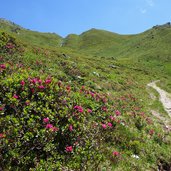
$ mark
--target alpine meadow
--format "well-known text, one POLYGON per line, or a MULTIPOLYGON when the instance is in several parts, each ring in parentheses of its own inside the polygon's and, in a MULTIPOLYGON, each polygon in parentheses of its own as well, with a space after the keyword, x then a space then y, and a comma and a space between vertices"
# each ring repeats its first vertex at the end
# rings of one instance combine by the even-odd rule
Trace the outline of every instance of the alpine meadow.
POLYGON ((103 30, 95 29, 94 28, 84 32, 79 35, 73 34, 63 37, 54 33, 43 33, 26 29, 10 21, 4 19, 0 19, 0 170, 5 171, 106 171, 171 171, 171 46, 171 25, 169 22, 165 24, 156 26, 139 34, 123 35, 103 30))

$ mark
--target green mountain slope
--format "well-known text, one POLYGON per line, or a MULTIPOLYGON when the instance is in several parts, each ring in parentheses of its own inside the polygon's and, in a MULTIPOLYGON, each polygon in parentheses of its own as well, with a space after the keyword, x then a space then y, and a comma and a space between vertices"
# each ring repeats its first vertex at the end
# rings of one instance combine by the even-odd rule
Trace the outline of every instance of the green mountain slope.
POLYGON ((0 19, 0 29, 5 30, 5 31, 10 33, 14 35, 20 39, 22 41, 26 42, 26 43, 38 46, 51 47, 59 47, 62 39, 62 37, 54 33, 42 33, 25 29, 17 25, 16 24, 6 20, 2 19, 0 19))
POLYGON ((0 170, 76 170, 105 170, 118 171, 147 170, 151 171, 156 170, 169 170, 171 167, 171 133, 169 129, 171 122, 170 118, 159 101, 159 97, 158 93, 146 85, 153 80, 161 80, 157 85, 171 93, 171 72, 170 43, 171 29, 169 24, 155 27, 140 34, 134 35, 122 35, 102 30, 92 29, 79 35, 71 34, 64 38, 55 34, 47 33, 41 33, 27 30, 15 24, 5 20, 0 20, 0 117, 0 170), (153 115, 154 112, 159 113, 166 122, 153 115))
POLYGON ((72 35, 68 36, 64 39, 64 43, 63 46, 66 47, 73 47, 78 50, 85 53, 94 54, 98 55, 110 53, 109 49, 112 48, 113 52, 118 50, 118 48, 122 46, 131 36, 124 36, 110 32, 102 30, 95 29, 91 29, 91 30, 85 32, 80 35, 72 35))
POLYGON ((117 55, 117 57, 129 56, 133 56, 132 54, 133 52, 136 56, 140 56, 144 54, 145 57, 149 52, 152 55, 156 54, 165 53, 167 54, 171 52, 169 47, 170 41, 171 27, 168 27, 164 25, 165 26, 157 27, 153 28, 143 33, 135 35, 121 35, 106 31, 102 30, 92 29, 79 35, 70 35, 65 38, 63 46, 65 47, 69 47, 74 48, 82 52, 94 54, 99 55, 106 55, 108 56, 117 55), (160 49, 162 49, 161 53, 160 49))

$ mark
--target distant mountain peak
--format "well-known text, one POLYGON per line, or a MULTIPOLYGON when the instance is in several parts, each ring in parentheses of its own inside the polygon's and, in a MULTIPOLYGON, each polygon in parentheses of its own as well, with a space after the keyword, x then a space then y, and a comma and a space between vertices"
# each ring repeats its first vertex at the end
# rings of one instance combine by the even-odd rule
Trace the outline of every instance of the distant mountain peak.
POLYGON ((25 29, 23 28, 17 24, 11 21, 7 20, 3 18, 0 18, 0 22, 6 24, 10 25, 11 26, 20 28, 25 29))
POLYGON ((152 28, 171 28, 171 22, 167 22, 167 23, 161 25, 157 25, 152 28))

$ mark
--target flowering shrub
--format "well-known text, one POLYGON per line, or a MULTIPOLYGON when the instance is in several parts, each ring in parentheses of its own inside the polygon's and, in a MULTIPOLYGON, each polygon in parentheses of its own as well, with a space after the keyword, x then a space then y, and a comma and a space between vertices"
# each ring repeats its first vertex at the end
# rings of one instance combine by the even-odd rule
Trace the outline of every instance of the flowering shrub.
MULTIPOLYGON (((60 80, 40 70, 45 65, 41 60, 34 62, 34 70, 25 67, 26 65, 20 62, 15 64, 10 60, 10 51, 3 49, 17 49, 6 42, 1 48, 7 56, 1 56, 0 71, 0 164, 0 170, 29 170, 60 170, 95 170, 106 160, 115 165, 119 163, 123 159, 123 155, 131 156, 136 155, 140 156, 147 153, 147 141, 152 141, 148 144, 155 142, 161 145, 163 142, 163 133, 159 134, 155 127, 153 127, 153 122, 151 118, 145 114, 141 105, 138 100, 131 94, 127 94, 123 96, 114 97, 98 91, 86 86, 80 86, 80 82, 67 82, 65 78, 60 80)), ((67 73, 75 79, 75 75, 81 75, 76 67, 71 73, 67 65, 63 63, 67 73)), ((149 157, 152 155, 150 151, 149 157)))
POLYGON ((4 32, 0 32, 0 52, 5 54, 6 53, 9 55, 11 55, 18 51, 22 52, 23 50, 22 46, 18 43, 17 42, 15 38, 4 32))
MULTIPOLYGON (((15 168, 21 168, 23 169, 35 167, 37 162, 38 163, 43 160, 47 161, 51 156, 54 160, 56 157, 60 159, 60 166, 65 165, 74 159, 78 166, 70 166, 74 168, 80 168, 80 162, 84 167, 90 163, 92 167, 98 163, 102 156, 100 153, 100 140, 97 144, 98 133, 101 129, 101 122, 107 122, 108 115, 104 109, 104 96, 97 93, 93 96, 91 92, 87 89, 76 91, 66 84, 49 77, 33 77, 27 70, 7 65, 7 67, 1 67, 0 100, 1 107, 0 114, 0 144, 1 158, 0 163, 4 168, 8 168, 8 166, 15 168), (92 163, 90 162, 90 158, 97 159, 92 163), (80 158, 75 158, 74 156, 78 156, 80 158)), ((112 123, 105 124, 105 129, 112 128, 112 123)), ((1 66, 6 66, 6 64, 1 64, 1 66)))

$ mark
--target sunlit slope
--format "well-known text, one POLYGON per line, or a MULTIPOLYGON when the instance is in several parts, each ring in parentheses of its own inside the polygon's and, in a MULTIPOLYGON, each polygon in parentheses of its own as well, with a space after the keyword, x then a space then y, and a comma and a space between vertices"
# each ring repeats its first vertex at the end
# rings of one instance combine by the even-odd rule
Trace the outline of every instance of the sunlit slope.
POLYGON ((59 47, 61 43, 62 37, 54 33, 43 33, 35 31, 33 31, 23 28, 20 26, 12 22, 2 19, 0 19, 0 29, 13 34, 16 37, 20 39, 20 40, 30 44, 38 46, 50 47, 59 47))

